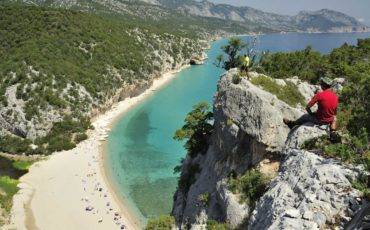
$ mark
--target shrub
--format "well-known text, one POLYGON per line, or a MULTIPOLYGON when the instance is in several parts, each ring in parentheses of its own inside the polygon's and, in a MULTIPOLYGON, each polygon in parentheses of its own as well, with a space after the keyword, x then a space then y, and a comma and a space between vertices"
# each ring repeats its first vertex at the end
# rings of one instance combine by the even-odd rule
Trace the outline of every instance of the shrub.
POLYGON ((308 140, 302 145, 302 149, 313 150, 321 150, 324 155, 331 157, 338 158, 347 163, 363 164, 366 170, 370 170, 370 148, 368 143, 367 134, 363 133, 361 138, 355 136, 351 136, 347 135, 342 138, 342 143, 332 143, 327 136, 319 137, 308 140))
POLYGON ((329 72, 327 59, 318 52, 313 50, 309 45, 305 50, 298 51, 287 53, 280 52, 274 53, 266 52, 268 53, 263 54, 259 63, 261 67, 260 70, 274 78, 284 78, 296 76, 300 76, 301 79, 314 83, 317 82, 318 78, 323 75, 329 72))
MULTIPOLYGON (((256 40, 254 40, 251 44, 247 42, 245 42, 239 38, 235 37, 231 37, 233 38, 230 38, 227 45, 221 47, 221 51, 228 56, 226 58, 221 54, 217 56, 216 61, 216 66, 224 68, 225 70, 229 70, 233 68, 240 68, 242 64, 242 58, 245 53, 251 60, 249 61, 251 62, 249 66, 251 66, 255 64, 256 63, 257 55, 255 52, 256 40)), ((235 83, 233 84, 237 84, 239 83, 235 83)))
POLYGON ((356 189, 362 192, 364 197, 368 200, 370 200, 370 189, 369 184, 370 186, 369 176, 368 176, 364 174, 360 176, 356 181, 352 181, 352 186, 356 189))
POLYGON ((240 193, 241 195, 241 202, 245 202, 253 209, 257 200, 263 195, 267 188, 268 182, 269 182, 269 178, 268 178, 260 172, 258 170, 252 169, 253 170, 248 170, 245 174, 237 178, 230 178, 229 181, 229 189, 234 193, 240 193))
POLYGON ((187 115, 185 119, 185 123, 183 127, 175 132, 174 139, 180 141, 187 140, 184 146, 188 153, 191 157, 195 157, 198 153, 202 152, 202 153, 206 151, 208 146, 207 140, 210 135, 213 129, 213 125, 210 124, 211 119, 212 121, 213 115, 209 110, 209 106, 206 102, 201 102, 193 107, 193 110, 187 115))
POLYGON ((8 106, 8 101, 6 97, 4 96, 0 96, 0 104, 1 102, 3 106, 6 107, 8 106))
POLYGON ((87 139, 88 137, 86 133, 77 133, 75 137, 75 142, 78 143, 82 141, 87 139))
POLYGON ((226 123, 228 127, 229 126, 231 126, 235 123, 234 122, 232 119, 228 118, 226 123))
POLYGON ((35 162, 31 161, 14 161, 12 164, 13 167, 19 170, 25 171, 29 169, 29 167, 35 162))
POLYGON ((29 153, 32 151, 30 147, 31 141, 27 139, 23 139, 19 137, 9 135, 5 135, 5 136, 0 137, 0 151, 8 153, 14 153, 12 154, 19 153, 29 153))
POLYGON ((206 229, 209 230, 227 230, 232 229, 225 223, 220 223, 214 220, 208 220, 207 223, 206 229))
POLYGON ((0 191, 1 189, 0 196, 0 203, 2 207, 3 208, 8 212, 10 211, 12 204, 12 197, 16 194, 18 190, 17 186, 19 182, 18 180, 10 178, 9 176, 0 176, 0 191))
POLYGON ((272 79, 268 77, 264 76, 260 76, 258 77, 250 79, 252 83, 256 85, 260 86, 265 90, 277 96, 277 98, 285 102, 291 106, 295 107, 299 104, 304 105, 305 103, 305 99, 294 84, 290 82, 286 82, 286 86, 281 86, 278 84, 272 79))
POLYGON ((74 120, 70 117, 66 117, 61 122, 55 122, 52 128, 48 134, 44 137, 40 138, 35 141, 38 145, 42 146, 46 146, 45 153, 49 154, 56 151, 69 150, 75 148, 77 143, 81 141, 88 136, 85 133, 86 130, 92 127, 89 118, 79 118, 78 120, 74 120), (72 138, 74 133, 77 133, 74 141, 72 138))
POLYGON ((232 77, 232 83, 235 84, 239 84, 241 82, 241 78, 239 74, 234 74, 232 77))
POLYGON ((145 229, 148 230, 171 230, 174 225, 175 225, 175 221, 174 217, 170 216, 160 216, 159 218, 155 219, 149 219, 147 225, 145 229))
POLYGON ((48 141, 47 149, 48 153, 51 153, 56 151, 69 150, 74 148, 77 146, 71 140, 71 136, 67 135, 68 136, 63 135, 59 135, 57 136, 52 136, 48 141))
POLYGON ((206 193, 201 194, 198 196, 198 200, 202 205, 203 206, 208 206, 210 197, 210 194, 208 192, 204 192, 206 193))

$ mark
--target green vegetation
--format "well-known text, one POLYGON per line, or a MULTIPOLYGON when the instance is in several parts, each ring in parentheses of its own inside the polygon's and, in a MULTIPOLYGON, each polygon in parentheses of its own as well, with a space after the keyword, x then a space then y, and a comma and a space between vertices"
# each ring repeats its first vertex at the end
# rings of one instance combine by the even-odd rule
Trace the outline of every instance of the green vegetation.
POLYGON ((24 139, 17 137, 9 135, 5 135, 0 138, 0 152, 17 153, 31 153, 32 151, 30 147, 31 141, 26 139, 24 139))
POLYGON ((226 124, 228 126, 232 126, 234 123, 234 121, 230 118, 228 118, 226 124))
POLYGON ((193 107, 193 111, 189 112, 185 119, 185 125, 180 129, 175 132, 174 139, 180 141, 187 140, 184 146, 187 149, 188 153, 191 157, 195 157, 199 153, 203 153, 207 150, 208 144, 208 139, 213 129, 213 125, 210 124, 210 122, 213 118, 213 114, 210 110, 208 103, 202 102, 193 107))
POLYGON ((162 63, 161 57, 155 54, 158 51, 166 53, 174 58, 174 66, 184 59, 190 58, 193 54, 199 52, 202 45, 198 41, 195 32, 187 29, 157 22, 149 22, 133 17, 127 17, 123 21, 121 17, 91 14, 71 10, 30 6, 15 4, 0 5, 0 104, 6 106, 6 120, 14 120, 25 123, 15 111, 4 95, 9 86, 16 86, 16 98, 25 101, 24 111, 26 120, 41 126, 49 121, 45 118, 55 113, 64 119, 59 122, 54 123, 54 127, 46 137, 38 138, 34 143, 42 147, 32 151, 28 148, 30 141, 8 136, 4 144, 0 145, 1 151, 12 153, 46 153, 73 148, 80 141, 86 139, 85 131, 89 126, 77 124, 85 122, 91 110, 103 104, 121 88, 123 84, 132 84, 148 80, 151 74, 158 73, 162 68, 154 63, 162 63), (78 130, 62 125, 72 120, 78 125, 78 130))
POLYGON ((8 212, 10 211, 12 204, 12 197, 16 194, 18 190, 17 185, 19 183, 18 180, 10 178, 9 176, 0 176, 0 204, 2 208, 3 208, 8 212))
MULTIPOLYGON (((370 171, 370 149, 369 145, 370 115, 370 102, 368 98, 370 94, 370 39, 359 39, 356 47, 346 44, 338 48, 333 50, 330 54, 322 55, 308 48, 303 51, 299 51, 291 53, 282 53, 268 54, 263 57, 260 66, 263 71, 274 77, 290 77, 294 75, 298 76, 303 80, 307 80, 314 83, 323 75, 334 77, 341 77, 345 78, 345 82, 343 90, 339 93, 340 99, 340 103, 337 116, 338 126, 338 132, 341 138, 336 143, 332 143, 327 137, 322 137, 313 139, 306 142, 302 147, 310 150, 315 149, 330 157, 336 157, 347 163, 358 164, 364 165, 366 170, 370 171)), ((367 177, 354 182, 354 187, 361 189, 367 197, 369 191, 364 189, 370 184, 367 177)))
POLYGON ((274 78, 286 78, 295 76, 299 76, 303 80, 309 81, 313 83, 317 82, 318 78, 326 74, 328 65, 325 56, 322 56, 319 52, 315 51, 310 47, 307 47, 305 50, 288 53, 279 52, 275 53, 265 53, 262 57, 259 64, 263 69, 258 69, 265 73, 274 78))
MULTIPOLYGON (((181 141, 186 140, 184 146, 187 150, 189 156, 192 158, 196 157, 199 153, 203 154, 207 151, 209 138, 213 129, 213 125, 210 123, 213 118, 213 115, 207 103, 201 102, 194 106, 192 111, 188 113, 185 119, 185 123, 182 128, 175 132, 174 139, 181 141)), ((201 171, 199 164, 187 164, 185 169, 183 170, 178 182, 178 188, 188 192, 189 187, 196 181, 196 174, 201 171)), ((181 165, 174 167, 174 173, 179 173, 183 167, 181 165)), ((183 164, 183 158, 180 163, 183 164)))
POLYGON ((28 172, 28 168, 34 163, 34 161, 14 160, 6 158, 7 157, 0 156, 0 208, 4 210, 4 212, 0 213, 1 217, 0 218, 4 217, 6 218, 11 208, 12 204, 12 199, 14 195, 18 190, 17 185, 19 183, 18 178, 28 172))
POLYGON ((19 182, 18 179, 23 175, 28 172, 28 168, 35 162, 33 161, 17 160, 10 159, 6 157, 0 156, 0 209, 2 209, 5 211, 0 213, 0 219, 8 217, 12 204, 12 199, 14 195, 18 190, 17 186, 19 182))
POLYGON ((240 74, 235 74, 232 76, 232 80, 233 84, 239 84, 240 83, 242 78, 241 78, 240 74))
POLYGON ((368 200, 370 200, 370 188, 369 183, 370 185, 369 177, 366 175, 361 175, 356 181, 352 181, 352 186, 356 189, 362 192, 364 197, 368 200))
MULTIPOLYGON (((255 62, 257 56, 254 53, 251 48, 250 44, 243 41, 239 38, 235 37, 231 37, 233 38, 230 38, 227 45, 221 47, 222 51, 227 55, 226 59, 223 54, 220 54, 216 59, 216 65, 225 69, 225 70, 229 70, 233 68, 240 68, 242 65, 242 58, 245 54, 252 59, 251 60, 250 66, 252 66, 255 62)), ((236 82, 233 83, 237 84, 236 82)))
POLYGON ((232 192, 237 194, 241 194, 241 202, 246 202, 251 208, 253 210, 257 201, 264 193, 267 189, 267 186, 270 179, 257 170, 252 169, 247 171, 244 175, 236 178, 229 178, 229 188, 232 192))
MULTIPOLYGON (((354 136, 343 136, 340 143, 332 143, 327 136, 320 137, 311 139, 305 142, 301 147, 308 150, 321 150, 326 156, 338 158, 347 163, 358 164, 363 164, 366 170, 370 171, 370 151, 368 139, 365 132, 361 138, 354 136)), ((363 131, 366 129, 362 129, 363 131)))
POLYGON ((174 217, 170 216, 161 216, 156 219, 149 219, 147 225, 145 229, 148 230, 171 230, 174 225, 175 225, 175 221, 174 217))
POLYGON ((65 117, 62 121, 54 123, 53 127, 46 137, 38 138, 35 142, 42 147, 42 152, 47 154, 56 151, 68 150, 74 148, 78 142, 82 141, 86 137, 85 130, 91 128, 90 120, 86 118, 81 118, 78 120, 74 120, 70 117, 65 117), (73 140, 73 134, 77 133, 75 140, 73 140))
POLYGON ((221 223, 214 220, 208 220, 207 223, 206 229, 209 230, 227 230, 232 229, 228 226, 229 225, 225 223, 221 223))
POLYGON ((339 48, 335 49, 328 55, 322 55, 314 51, 310 48, 306 48, 304 51, 300 51, 289 53, 269 53, 263 56, 260 65, 260 70, 275 78, 284 78, 298 75, 301 79, 316 83, 321 76, 325 75, 333 77, 344 77, 346 81, 344 88, 340 94, 340 106, 338 116, 338 120, 341 130, 345 132, 356 136, 360 135, 363 126, 369 135, 370 125, 370 118, 369 113, 370 109, 368 97, 370 88, 370 62, 368 61, 370 57, 370 39, 359 39, 357 46, 353 46, 346 44, 339 48))
POLYGON ((30 166, 35 162, 31 161, 25 161, 17 160, 19 161, 14 161, 12 164, 12 166, 16 169, 23 171, 24 171, 28 170, 30 166))
POLYGON ((204 193, 199 195, 198 200, 201 204, 201 205, 206 207, 207 205, 208 207, 210 196, 211 195, 207 192, 204 193))
POLYGON ((305 100, 301 93, 299 92, 297 88, 292 82, 286 81, 286 85, 282 86, 278 84, 272 79, 268 77, 264 76, 260 76, 258 77, 250 79, 252 83, 256 85, 260 86, 265 90, 277 96, 277 98, 285 102, 291 106, 296 107, 298 104, 305 105, 305 100))
POLYGON ((75 142, 79 143, 80 142, 87 139, 88 137, 86 133, 77 133, 75 137, 75 142))

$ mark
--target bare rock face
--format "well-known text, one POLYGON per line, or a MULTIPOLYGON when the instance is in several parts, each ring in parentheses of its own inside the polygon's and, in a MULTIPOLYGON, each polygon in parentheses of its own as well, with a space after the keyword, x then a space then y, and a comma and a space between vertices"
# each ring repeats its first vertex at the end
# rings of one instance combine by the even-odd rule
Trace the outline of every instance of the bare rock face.
MULTIPOLYGON (((304 142, 315 137, 327 135, 327 126, 319 127, 309 123, 290 131, 282 122, 283 117, 295 119, 303 114, 302 108, 293 108, 281 101, 274 95, 252 84, 247 78, 242 78, 239 84, 233 84, 233 76, 238 72, 231 70, 222 76, 218 84, 218 90, 214 100, 214 131, 210 141, 210 147, 206 153, 200 153, 194 158, 188 157, 183 161, 181 179, 185 178, 192 174, 193 182, 188 188, 179 188, 174 197, 174 204, 172 214, 175 218, 178 225, 192 229, 203 229, 206 225, 207 220, 215 220, 221 222, 226 222, 233 228, 252 229, 322 229, 331 226, 341 226, 352 217, 355 212, 360 206, 360 193, 351 186, 350 179, 357 178, 361 170, 351 167, 342 165, 339 161, 325 158, 314 153, 300 149, 304 142), (238 195, 231 192, 227 182, 230 174, 242 175, 251 168, 257 168, 272 155, 281 159, 278 174, 271 182, 266 192, 256 203, 254 210, 246 204, 241 202, 238 195), (207 202, 201 199, 207 195, 207 202)), ((298 89, 307 99, 313 95, 317 87, 301 82, 297 79, 287 79, 294 83, 298 89)), ((249 77, 258 77, 258 73, 252 73, 249 77)))
POLYGON ((248 217, 251 211, 249 206, 240 202, 238 197, 229 190, 227 180, 231 172, 241 174, 264 159, 265 155, 271 153, 278 153, 283 150, 289 130, 282 122, 284 116, 293 119, 299 117, 303 112, 294 108, 279 100, 273 95, 263 90, 244 79, 238 84, 232 83, 232 76, 236 74, 236 70, 232 70, 220 78, 214 104, 215 130, 207 153, 199 154, 194 158, 187 157, 182 166, 182 178, 190 173, 189 169, 195 165, 200 169, 195 175, 196 181, 187 189, 178 189, 174 197, 174 205, 172 213, 175 217, 179 225, 191 227, 195 229, 205 226, 206 221, 210 219, 229 223, 233 227, 241 226, 248 217), (204 194, 209 194, 209 200, 206 205, 202 204, 199 198, 204 194))
POLYGON ((284 117, 292 119, 296 119, 303 114, 301 110, 293 108, 284 102, 279 100, 276 96, 254 85, 244 77, 239 84, 234 84, 231 77, 236 74, 236 70, 232 70, 222 77, 218 85, 218 91, 215 99, 214 106, 216 140, 221 151, 225 153, 242 151, 246 148, 263 148, 262 145, 269 151, 280 151, 284 145, 289 132, 288 128, 282 121, 284 117), (242 141, 241 138, 249 138, 250 140, 242 141), (239 146, 243 141, 247 146, 239 146), (254 142, 251 147, 248 142, 254 142), (237 125, 230 128, 233 124, 237 125))
MULTIPOLYGON (((319 126, 315 125, 311 123, 307 123, 303 126, 301 126, 292 130, 289 134, 285 144, 284 149, 290 149, 290 148, 294 149, 298 149, 307 141, 313 138, 320 137, 328 134, 329 131, 327 125, 319 126)), ((286 153, 284 150, 282 153, 286 153)))
POLYGON ((327 228, 331 224, 338 224, 336 218, 348 219, 352 217, 347 214, 352 213, 360 207, 357 198, 361 196, 357 190, 352 189, 350 181, 346 178, 352 178, 357 176, 355 172, 344 167, 337 161, 330 159, 326 159, 313 153, 297 149, 288 149, 286 153, 286 158, 281 166, 279 175, 271 183, 270 188, 260 200, 256 208, 252 213, 249 224, 249 229, 320 229, 327 228))

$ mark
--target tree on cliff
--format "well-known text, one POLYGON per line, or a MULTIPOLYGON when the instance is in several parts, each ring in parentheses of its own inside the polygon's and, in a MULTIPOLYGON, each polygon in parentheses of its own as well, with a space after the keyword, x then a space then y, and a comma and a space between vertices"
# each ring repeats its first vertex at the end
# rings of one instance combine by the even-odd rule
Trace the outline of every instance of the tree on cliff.
POLYGON ((187 139, 187 140, 184 146, 188 151, 188 154, 193 157, 200 152, 204 152, 208 146, 207 143, 208 138, 212 131, 213 127, 210 122, 213 118, 213 113, 208 109, 210 109, 209 105, 205 102, 201 102, 193 107, 193 111, 189 112, 185 119, 185 123, 183 127, 175 132, 174 139, 181 141, 187 139))
POLYGON ((251 60, 251 64, 253 64, 254 63, 256 59, 256 55, 254 47, 256 44, 257 40, 255 39, 254 38, 251 44, 245 42, 239 38, 233 37, 234 38, 230 38, 227 45, 221 47, 222 51, 227 55, 226 60, 223 54, 220 54, 216 59, 216 66, 224 68, 225 70, 229 70, 233 68, 237 68, 241 66, 242 64, 242 59, 244 55, 247 55, 251 60))

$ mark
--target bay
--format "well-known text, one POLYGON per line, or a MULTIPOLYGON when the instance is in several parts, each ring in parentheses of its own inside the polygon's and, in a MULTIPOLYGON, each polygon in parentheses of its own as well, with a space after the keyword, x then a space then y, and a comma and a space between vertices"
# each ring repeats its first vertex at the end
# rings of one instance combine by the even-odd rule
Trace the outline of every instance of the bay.
MULTIPOLYGON (((221 53, 220 47, 228 42, 226 38, 211 43, 211 48, 207 53, 209 58, 204 65, 191 67, 183 70, 168 84, 154 94, 122 116, 110 132, 108 139, 106 164, 108 168, 108 176, 116 186, 121 196, 127 200, 133 211, 142 219, 170 213, 172 207, 173 195, 176 189, 178 175, 174 175, 173 168, 180 163, 181 158, 185 157, 186 152, 181 143, 172 139, 174 132, 182 126, 185 117, 195 104, 201 101, 206 101, 211 105, 216 90, 217 82, 223 70, 214 65, 216 56, 221 53)), ((344 43, 356 44, 358 38, 370 38, 370 33, 348 33, 338 34, 334 33, 326 34, 294 34, 271 34, 258 36, 256 47, 257 51, 291 51, 303 49, 308 45, 323 53, 329 53, 332 49, 340 46, 344 43)), ((251 37, 243 35, 242 40, 251 41, 251 37)))

